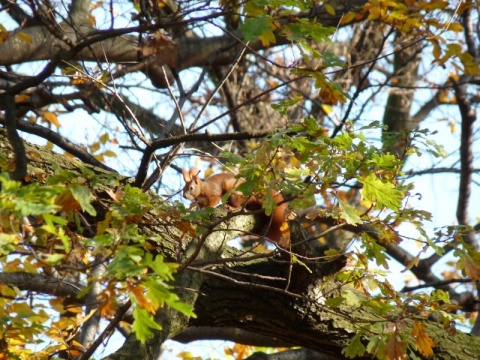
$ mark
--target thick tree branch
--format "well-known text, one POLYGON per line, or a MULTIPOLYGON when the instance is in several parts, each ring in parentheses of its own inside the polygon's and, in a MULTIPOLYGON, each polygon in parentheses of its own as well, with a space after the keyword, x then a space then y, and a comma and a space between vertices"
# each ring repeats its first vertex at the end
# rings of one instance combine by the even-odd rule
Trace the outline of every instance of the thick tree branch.
POLYGON ((10 272, 6 273, 2 272, 0 275, 0 283, 9 286, 16 287, 21 290, 36 292, 43 294, 46 294, 54 296, 75 298, 78 294, 85 286, 85 284, 81 284, 67 279, 62 279, 44 275, 33 274, 24 272, 10 272))
MULTIPOLYGON (((460 163, 461 170, 459 182, 459 195, 457 205, 457 220, 460 225, 469 225, 468 212, 468 208, 470 200, 471 190, 471 181, 473 170, 473 153, 472 148, 474 128, 473 126, 476 119, 476 114, 467 96, 467 85, 454 85, 455 93, 462 121, 461 128, 460 153, 460 163)), ((466 241, 473 246, 476 242, 473 232, 466 233, 466 241)), ((459 80, 465 83, 465 75, 459 80)))
POLYGON ((15 100, 13 96, 6 94, 0 94, 0 109, 4 111, 4 114, 0 113, 0 117, 4 116, 4 124, 6 128, 9 142, 14 152, 15 167, 11 174, 11 178, 15 180, 20 180, 24 179, 27 173, 27 159, 23 140, 19 135, 17 131, 17 122, 15 116, 15 100))
POLYGON ((292 344, 278 339, 251 332, 236 328, 221 328, 210 326, 212 327, 198 327, 192 326, 187 328, 171 339, 183 343, 187 343, 199 340, 228 340, 243 344, 246 344, 254 346, 280 347, 291 347, 292 344))
POLYGON ((395 45, 398 49, 394 54, 392 71, 394 78, 392 79, 399 87, 390 92, 387 101, 383 118, 384 129, 383 134, 383 145, 386 151, 396 155, 400 158, 403 158, 409 139, 409 132, 417 128, 418 124, 413 121, 410 114, 414 93, 411 89, 416 83, 420 60, 419 55, 422 50, 422 43, 418 40, 410 42, 410 46, 404 46, 405 37, 397 31, 395 39, 395 45), (389 134, 396 134, 392 139, 389 134))
MULTIPOLYGON (((90 154, 82 148, 59 134, 43 126, 33 123, 19 120, 17 123, 17 128, 22 131, 39 136, 51 142, 60 148, 75 156, 85 163, 110 171, 116 171, 97 160, 94 156, 90 154)), ((0 114, 0 124, 5 125, 6 120, 2 118, 2 114, 0 114)))

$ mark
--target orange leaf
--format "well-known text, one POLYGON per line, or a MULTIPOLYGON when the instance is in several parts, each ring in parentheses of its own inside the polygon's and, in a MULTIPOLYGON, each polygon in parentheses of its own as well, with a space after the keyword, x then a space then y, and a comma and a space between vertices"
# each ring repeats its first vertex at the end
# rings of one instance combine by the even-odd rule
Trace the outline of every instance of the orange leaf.
POLYGON ((115 300, 115 298, 116 294, 109 289, 107 287, 98 297, 99 302, 99 306, 98 309, 102 318, 108 318, 114 316, 116 312, 117 308, 117 304, 115 300))
POLYGON ((60 126, 60 124, 57 117, 54 113, 50 112, 46 112, 43 114, 43 118, 47 121, 51 123, 57 127, 58 129, 60 126))
POLYGON ((31 96, 32 95, 24 94, 20 94, 15 96, 15 103, 20 103, 25 102, 30 100, 31 96))
POLYGON ((411 334, 415 339, 418 350, 423 356, 428 357, 432 356, 434 354, 432 349, 435 345, 435 343, 428 335, 425 330, 426 325, 415 321, 413 330, 412 330, 411 334))
POLYGON ((156 312, 156 307, 152 301, 145 297, 144 292, 145 288, 142 286, 137 286, 130 284, 127 285, 127 286, 130 292, 134 295, 137 302, 137 303, 147 311, 153 314, 157 313, 156 312))
POLYGON ((82 209, 80 205, 69 190, 68 190, 58 195, 55 201, 57 205, 61 206, 61 210, 64 211, 68 212, 69 211, 78 212, 82 209))
POLYGON ((175 223, 176 227, 184 234, 188 233, 191 237, 195 237, 196 235, 195 229, 193 228, 191 223, 187 222, 181 222, 179 221, 175 223))

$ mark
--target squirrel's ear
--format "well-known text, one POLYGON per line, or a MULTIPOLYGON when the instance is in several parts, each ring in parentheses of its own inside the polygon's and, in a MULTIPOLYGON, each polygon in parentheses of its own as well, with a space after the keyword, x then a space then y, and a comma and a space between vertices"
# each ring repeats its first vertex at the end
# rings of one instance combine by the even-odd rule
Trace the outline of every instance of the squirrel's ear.
POLYGON ((182 169, 182 171, 183 177, 185 182, 190 182, 192 180, 190 175, 187 171, 186 169, 182 169))
POLYGON ((197 177, 200 172, 201 171, 196 169, 197 168, 194 168, 194 167, 190 169, 189 174, 191 179, 193 179, 197 177))

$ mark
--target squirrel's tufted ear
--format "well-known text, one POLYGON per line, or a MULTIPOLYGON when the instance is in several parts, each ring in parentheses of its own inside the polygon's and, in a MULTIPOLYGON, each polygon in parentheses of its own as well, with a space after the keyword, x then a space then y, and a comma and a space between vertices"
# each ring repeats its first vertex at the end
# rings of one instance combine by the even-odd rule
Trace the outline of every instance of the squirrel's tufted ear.
POLYGON ((190 182, 192 180, 190 175, 187 171, 186 169, 182 169, 182 171, 183 177, 185 182, 190 182))
POLYGON ((194 168, 194 167, 190 169, 189 174, 191 179, 193 179, 197 177, 200 172, 201 171, 196 169, 197 168, 194 168))

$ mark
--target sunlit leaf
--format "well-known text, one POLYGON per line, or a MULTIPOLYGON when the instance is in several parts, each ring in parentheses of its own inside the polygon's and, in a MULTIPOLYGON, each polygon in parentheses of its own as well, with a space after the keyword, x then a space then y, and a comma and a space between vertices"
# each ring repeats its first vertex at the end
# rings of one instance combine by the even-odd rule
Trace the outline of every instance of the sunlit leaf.
POLYGON ((138 340, 140 340, 143 344, 147 340, 153 336, 153 330, 162 330, 162 327, 154 320, 153 315, 149 313, 149 312, 142 308, 136 307, 133 312, 134 319, 132 329, 136 336, 138 340))
POLYGON ((401 204, 401 199, 405 196, 401 191, 397 190, 393 184, 379 179, 372 172, 365 177, 360 177, 358 180, 364 185, 361 191, 363 199, 369 200, 377 204, 377 208, 382 208, 380 207, 385 206, 394 210, 398 210, 401 204))
POLYGON ((85 211, 92 216, 96 216, 96 209, 92 206, 91 202, 93 201, 94 197, 90 189, 84 185, 76 184, 72 184, 69 188, 72 194, 75 199, 80 205, 83 211, 85 211))
POLYGON ((433 356, 433 347, 435 347, 435 342, 430 338, 426 332, 426 325, 417 321, 414 322, 414 327, 411 333, 412 337, 415 339, 415 343, 419 352, 424 356, 427 357, 433 356))
POLYGON ((362 222, 361 218, 360 217, 357 213, 355 208, 351 205, 339 199, 338 200, 340 209, 342 210, 340 214, 340 217, 346 221, 346 223, 351 224, 361 224, 362 222))
POLYGON ((42 115, 44 119, 54 125, 58 128, 60 127, 60 124, 58 119, 56 115, 57 114, 55 114, 51 112, 46 112, 42 115))

